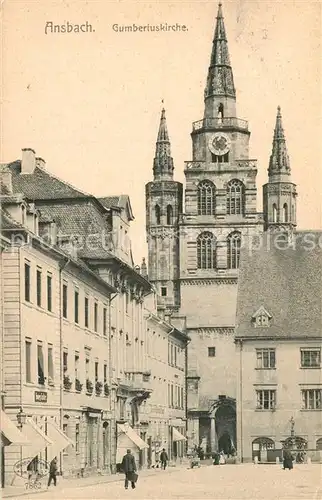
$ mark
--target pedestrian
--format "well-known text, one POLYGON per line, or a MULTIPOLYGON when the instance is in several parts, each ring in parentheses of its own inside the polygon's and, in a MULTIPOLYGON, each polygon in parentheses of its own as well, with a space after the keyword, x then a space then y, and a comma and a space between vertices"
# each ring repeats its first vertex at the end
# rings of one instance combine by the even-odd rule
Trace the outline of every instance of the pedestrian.
POLYGON ((290 470, 293 469, 293 457, 290 450, 289 449, 285 447, 283 450, 283 470, 288 469, 290 470))
POLYGON ((57 459, 55 458, 51 461, 49 471, 48 487, 50 486, 52 479, 56 487, 57 466, 57 459))
POLYGON ((136 480, 137 479, 135 458, 132 454, 130 449, 128 449, 126 454, 124 456, 122 462, 122 469, 125 474, 125 489, 128 489, 128 485, 129 481, 131 482, 131 486, 133 490, 134 489, 136 480))
POLYGON ((163 448, 161 453, 160 455, 161 467, 164 471, 165 470, 168 462, 168 456, 165 450, 165 448, 163 448))

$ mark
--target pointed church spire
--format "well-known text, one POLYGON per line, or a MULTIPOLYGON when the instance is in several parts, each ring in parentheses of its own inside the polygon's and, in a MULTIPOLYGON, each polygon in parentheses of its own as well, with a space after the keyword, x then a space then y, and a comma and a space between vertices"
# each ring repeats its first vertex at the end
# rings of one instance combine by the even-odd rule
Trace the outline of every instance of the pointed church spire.
POLYGON ((161 112, 161 116, 159 128, 156 145, 156 149, 153 167, 154 177, 155 180, 167 179, 168 180, 173 178, 173 169, 174 171, 173 159, 171 156, 171 148, 167 126, 164 106, 161 112))
POLYGON ((286 142, 282 122, 281 109, 278 105, 277 112, 276 121, 273 140, 272 151, 270 158, 269 166, 268 171, 269 177, 276 175, 285 174, 290 175, 290 163, 286 145, 286 142))
POLYGON ((208 74, 207 83, 205 91, 205 99, 213 96, 230 97, 235 98, 236 94, 234 84, 232 68, 231 69, 227 40, 221 3, 219 3, 215 30, 210 63, 208 74))

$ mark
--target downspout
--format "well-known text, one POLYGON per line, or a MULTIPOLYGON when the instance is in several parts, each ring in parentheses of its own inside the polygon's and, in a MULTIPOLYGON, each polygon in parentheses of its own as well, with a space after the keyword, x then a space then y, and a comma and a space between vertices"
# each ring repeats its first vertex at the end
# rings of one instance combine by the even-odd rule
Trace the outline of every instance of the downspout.
MULTIPOLYGON (((59 344, 60 354, 60 427, 58 428, 63 429, 63 392, 64 388, 63 379, 63 358, 62 360, 63 352, 63 319, 62 306, 63 308, 62 299, 62 274, 65 269, 71 260, 69 257, 63 264, 64 265, 60 265, 59 272, 59 318, 60 324, 59 328, 60 338, 59 344)), ((64 453, 60 452, 60 461, 59 459, 60 467, 60 476, 62 476, 63 470, 62 471, 63 454, 64 453)))
MULTIPOLYGON (((117 437, 116 416, 116 396, 112 390, 112 374, 113 376, 112 367, 112 319, 111 302, 118 296, 118 292, 113 296, 110 295, 109 302, 109 327, 108 346, 109 352, 108 356, 109 370, 110 401, 110 409, 112 413, 111 423, 112 423, 109 434, 109 439, 110 443, 109 450, 109 457, 110 469, 113 474, 117 471, 115 470, 116 465, 116 445, 115 448, 115 452, 113 457, 111 444, 114 442, 113 436, 117 437), (115 428, 115 432, 111 431, 115 428)), ((116 444, 116 438, 115 441, 116 444)))
POLYGON ((240 427, 239 425, 240 431, 240 452, 241 464, 243 461, 243 401, 242 394, 243 390, 242 367, 242 360, 243 342, 241 338, 239 342, 240 347, 239 366, 239 377, 240 407, 240 427))

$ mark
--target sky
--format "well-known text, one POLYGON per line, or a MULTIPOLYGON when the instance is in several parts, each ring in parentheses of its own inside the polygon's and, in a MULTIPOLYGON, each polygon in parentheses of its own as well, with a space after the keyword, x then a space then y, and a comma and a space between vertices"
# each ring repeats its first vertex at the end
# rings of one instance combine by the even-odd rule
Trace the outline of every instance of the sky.
MULTIPOLYGON (((173 1, 93 0, 3 0, 2 4, 1 135, 1 162, 7 162, 21 158, 21 148, 30 147, 45 160, 47 170, 82 190, 97 196, 129 194, 135 218, 130 230, 135 263, 139 263, 147 253, 145 238, 145 184, 151 180, 156 138, 163 98, 175 165, 175 179, 184 183, 184 161, 191 161, 191 138, 192 122, 203 118, 203 96, 210 56, 218 3, 210 0, 173 1), (117 31, 116 25, 154 25, 161 23, 186 25, 186 31, 132 32, 117 31), (46 22, 58 25, 90 23, 93 32, 74 33, 45 33, 46 22)), ((237 117, 250 121, 250 158, 258 158, 258 210, 262 210, 262 186, 266 181, 277 107, 281 105, 283 122, 292 169, 292 179, 298 186, 298 228, 303 229, 322 229, 321 170, 322 166, 321 31, 321 2, 282 0, 223 0, 223 12, 237 95, 237 117)))

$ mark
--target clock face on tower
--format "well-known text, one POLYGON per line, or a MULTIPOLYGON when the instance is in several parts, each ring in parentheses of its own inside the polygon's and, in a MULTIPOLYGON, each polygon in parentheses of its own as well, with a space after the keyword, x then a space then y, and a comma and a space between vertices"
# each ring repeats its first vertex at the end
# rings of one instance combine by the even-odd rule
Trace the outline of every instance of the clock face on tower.
POLYGON ((229 137, 222 133, 216 133, 210 137, 208 146, 209 146, 210 151, 214 154, 220 156, 225 155, 230 149, 230 141, 229 137))

